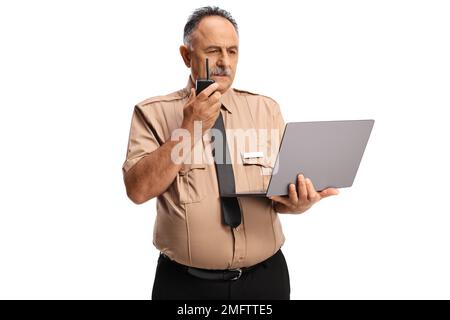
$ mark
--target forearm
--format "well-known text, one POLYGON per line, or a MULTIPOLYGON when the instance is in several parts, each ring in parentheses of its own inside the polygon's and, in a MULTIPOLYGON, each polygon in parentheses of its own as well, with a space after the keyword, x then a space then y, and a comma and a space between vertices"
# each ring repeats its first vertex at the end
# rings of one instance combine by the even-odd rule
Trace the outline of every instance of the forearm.
POLYGON ((161 194, 168 188, 175 178, 181 168, 182 164, 180 161, 175 162, 172 158, 172 150, 180 141, 176 141, 168 140, 156 150, 146 156, 134 165, 125 175, 125 183, 128 197, 135 203, 140 204, 145 202, 161 194))

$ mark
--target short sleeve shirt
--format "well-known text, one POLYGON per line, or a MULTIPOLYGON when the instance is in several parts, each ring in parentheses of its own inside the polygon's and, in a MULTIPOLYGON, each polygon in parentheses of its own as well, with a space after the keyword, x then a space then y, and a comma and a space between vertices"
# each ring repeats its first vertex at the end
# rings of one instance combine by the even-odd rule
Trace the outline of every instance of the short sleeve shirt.
MULTIPOLYGON (((153 242, 156 248, 172 259, 182 264, 199 268, 214 269, 227 269, 252 266, 272 256, 284 243, 284 237, 277 212, 273 209, 272 201, 265 197, 238 197, 242 215, 242 224, 235 228, 222 224, 220 199, 216 172, 214 163, 186 161, 169 187, 157 197, 156 218, 153 234, 153 242)), ((273 100, 265 96, 231 88, 223 94, 221 99, 222 105, 221 110, 227 134, 227 141, 231 151, 236 192, 263 191, 267 189, 273 169, 279 144, 284 130, 284 121, 278 104, 273 100)), ((139 161, 157 149, 172 137, 173 132, 181 127, 183 116, 183 109, 188 99, 192 83, 189 79, 187 87, 168 95, 150 98, 136 105, 133 113, 126 157, 123 167, 124 175, 139 161)), ((202 153, 212 152, 206 146, 212 137, 206 133, 200 143, 202 153)))

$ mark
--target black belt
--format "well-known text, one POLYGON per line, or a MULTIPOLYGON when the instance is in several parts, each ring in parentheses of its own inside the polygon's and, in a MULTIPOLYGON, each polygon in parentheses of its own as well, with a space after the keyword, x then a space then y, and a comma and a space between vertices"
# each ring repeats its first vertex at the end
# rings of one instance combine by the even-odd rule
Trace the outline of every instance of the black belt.
POLYGON ((240 268, 225 270, 211 270, 195 268, 191 267, 187 267, 187 273, 195 277, 206 280, 222 280, 226 281, 233 280, 231 281, 238 280, 242 274, 253 268, 240 268))
POLYGON ((161 252, 161 256, 172 264, 191 275, 198 278, 206 280, 218 280, 231 281, 238 280, 243 274, 248 272, 251 270, 255 269, 259 266, 264 264, 267 260, 259 263, 255 265, 248 267, 239 268, 223 270, 213 270, 197 268, 187 266, 178 263, 172 260, 161 252))

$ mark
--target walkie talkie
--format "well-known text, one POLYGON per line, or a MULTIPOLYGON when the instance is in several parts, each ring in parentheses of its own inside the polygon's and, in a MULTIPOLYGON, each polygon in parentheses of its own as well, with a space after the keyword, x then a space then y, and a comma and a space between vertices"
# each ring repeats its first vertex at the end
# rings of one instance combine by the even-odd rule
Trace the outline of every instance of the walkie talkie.
POLYGON ((210 85, 214 83, 215 81, 209 78, 209 64, 208 59, 207 57, 205 62, 206 70, 206 79, 197 79, 196 82, 196 95, 197 95, 206 88, 210 85))

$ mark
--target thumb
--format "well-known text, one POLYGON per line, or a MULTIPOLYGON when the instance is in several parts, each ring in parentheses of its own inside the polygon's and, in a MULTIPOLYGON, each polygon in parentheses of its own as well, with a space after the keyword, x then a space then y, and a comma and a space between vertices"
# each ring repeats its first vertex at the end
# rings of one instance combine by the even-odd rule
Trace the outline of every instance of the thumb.
POLYGON ((191 88, 190 93, 188 100, 188 103, 192 102, 196 97, 195 89, 193 88, 191 88))
POLYGON ((338 195, 339 193, 338 189, 334 188, 329 188, 319 192, 321 198, 325 198, 331 196, 338 195))
POLYGON ((196 98, 195 89, 193 88, 191 88, 190 93, 188 99, 188 100, 184 106, 184 110, 185 109, 192 105, 192 103, 195 99, 196 98))

